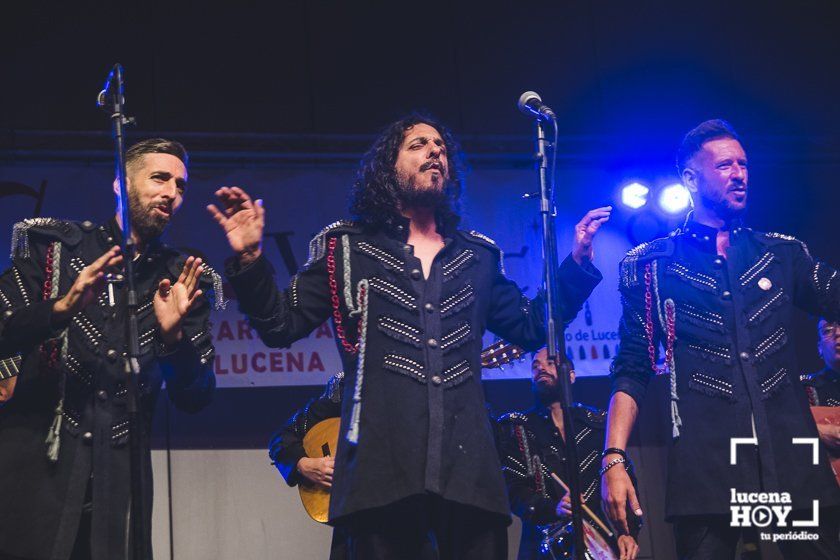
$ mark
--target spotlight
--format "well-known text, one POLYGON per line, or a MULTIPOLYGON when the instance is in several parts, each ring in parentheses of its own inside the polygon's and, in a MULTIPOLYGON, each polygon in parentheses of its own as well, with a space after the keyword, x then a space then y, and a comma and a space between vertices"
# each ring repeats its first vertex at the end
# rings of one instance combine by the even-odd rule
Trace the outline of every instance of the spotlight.
POLYGON ((647 203, 647 197, 649 192, 649 188, 639 183, 635 182, 622 187, 621 196, 621 202, 626 206, 633 209, 639 209, 647 203))
POLYGON ((677 183, 663 188, 659 195, 658 203, 661 209, 670 214, 678 214, 683 212, 689 208, 691 199, 689 191, 681 184, 677 183))

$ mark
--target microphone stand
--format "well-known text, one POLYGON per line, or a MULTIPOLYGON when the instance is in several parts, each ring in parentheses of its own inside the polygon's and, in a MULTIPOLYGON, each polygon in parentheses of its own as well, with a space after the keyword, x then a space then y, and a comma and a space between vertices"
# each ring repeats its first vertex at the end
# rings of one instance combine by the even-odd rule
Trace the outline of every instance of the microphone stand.
MULTIPOLYGON (((566 455, 570 468, 567 474, 571 502, 574 550, 573 554, 576 560, 585 560, 585 549, 582 524, 582 506, 578 460, 576 446, 576 429, 572 416, 572 390, 567 360, 558 358, 565 355, 565 326, 560 301, 561 301, 557 273, 559 267, 556 243, 554 190, 547 180, 546 138, 542 123, 542 115, 536 117, 537 149, 536 157, 538 169, 540 193, 540 208, 542 236, 542 255, 544 263, 544 274, 543 283, 547 300, 546 322, 547 328, 547 349, 548 359, 556 365, 558 376, 562 391, 562 406, 565 430, 566 455)), ((552 118, 552 124, 557 131, 556 119, 552 118)), ((556 140, 552 148, 557 149, 556 140)))
POLYGON ((136 247, 131 235, 131 227, 126 177, 124 126, 134 124, 134 119, 126 116, 124 112, 124 100, 123 67, 117 62, 107 77, 104 89, 98 95, 97 104, 110 116, 115 147, 116 169, 120 195, 120 212, 122 227, 121 249, 124 257, 125 277, 127 289, 126 330, 127 354, 124 360, 125 379, 127 391, 127 407, 129 426, 130 477, 130 509, 128 513, 128 527, 125 557, 135 560, 146 560, 151 557, 146 540, 145 506, 142 438, 143 425, 140 418, 138 404, 139 398, 138 381, 140 373, 139 358, 140 354, 139 333, 137 317, 138 301, 135 284, 134 267, 136 247))

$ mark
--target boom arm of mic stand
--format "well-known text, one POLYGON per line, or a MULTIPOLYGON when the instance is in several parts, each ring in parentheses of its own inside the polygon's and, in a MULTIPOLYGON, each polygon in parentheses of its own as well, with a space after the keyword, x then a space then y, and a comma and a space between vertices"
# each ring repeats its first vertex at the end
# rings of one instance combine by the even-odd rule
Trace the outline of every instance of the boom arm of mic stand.
MULTIPOLYGON (((584 560, 585 548, 583 536, 581 489, 576 444, 576 430, 572 416, 572 391, 567 362, 558 358, 560 349, 565 347, 564 334, 565 328, 561 310, 559 305, 560 297, 557 272, 559 266, 557 254, 554 203, 555 193, 551 191, 547 177, 547 164, 545 135, 541 120, 536 119, 538 168, 540 192, 540 210, 543 242, 544 278, 544 286, 547 298, 546 318, 548 359, 553 361, 557 368, 562 390, 562 404, 566 441, 566 453, 570 466, 568 479, 572 512, 574 554, 575 560, 584 560)), ((557 126, 556 121, 552 120, 553 126, 557 126)))

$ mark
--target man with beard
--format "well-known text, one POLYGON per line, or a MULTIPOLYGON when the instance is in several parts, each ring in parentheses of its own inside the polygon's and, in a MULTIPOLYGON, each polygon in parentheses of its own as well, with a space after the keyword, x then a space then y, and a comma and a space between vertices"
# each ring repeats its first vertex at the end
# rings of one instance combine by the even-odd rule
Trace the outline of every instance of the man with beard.
MULTIPOLYGON (((525 348, 538 348, 545 340, 543 306, 524 297, 515 284, 504 277, 501 252, 494 242, 483 234, 458 229, 457 203, 461 190, 458 149, 448 130, 431 119, 413 115, 389 125, 362 160, 352 195, 353 222, 338 222, 324 229, 310 243, 310 259, 284 292, 277 289, 271 269, 260 248, 266 211, 239 188, 223 188, 217 192, 224 211, 209 207, 236 254, 226 271, 243 311, 268 347, 287 347, 331 317, 346 376, 341 406, 341 425, 332 486, 329 522, 349 530, 352 553, 361 558, 505 558, 509 506, 480 382, 480 342, 486 328, 525 348)), ((573 253, 560 266, 565 318, 573 318, 601 277, 590 263, 592 235, 609 216, 609 207, 589 212, 578 227, 573 253)))
POLYGON ((740 223, 747 204, 748 180, 747 157, 736 132, 726 121, 714 120, 702 123, 686 135, 676 157, 683 184, 691 191, 695 209, 684 226, 669 236, 632 249, 621 263, 620 289, 623 297, 623 314, 620 324, 620 349, 612 365, 613 384, 605 452, 602 461, 602 495, 611 517, 627 532, 626 504, 639 517, 643 512, 626 471, 626 445, 651 375, 660 370, 656 360, 660 342, 665 348, 665 370, 670 378, 671 443, 668 473, 666 515, 673 523, 679 558, 733 558, 742 528, 752 524, 731 516, 751 506, 742 502, 769 493, 790 498, 792 512, 785 521, 758 529, 764 533, 776 532, 785 558, 839 558, 838 529, 840 494, 830 469, 824 446, 811 455, 817 432, 799 377, 790 336, 794 306, 835 321, 840 319, 840 283, 832 282, 836 271, 811 256, 803 243, 787 235, 756 232, 740 223), (791 520, 811 521, 815 499, 819 505, 819 526, 806 529, 819 540, 797 541, 789 536, 800 530, 791 520))
MULTIPOLYGON (((840 324, 821 318, 818 323, 818 351, 824 363, 824 368, 817 372, 803 375, 801 379, 806 391, 811 406, 830 407, 837 407, 840 411, 840 324)), ((840 455, 840 427, 835 423, 818 423, 817 425, 821 439, 835 456, 840 455)))
MULTIPOLYGON (((571 521, 571 501, 568 492, 551 477, 552 472, 567 484, 571 475, 566 455, 567 442, 562 407, 562 392, 555 363, 548 359, 547 349, 543 348, 535 354, 532 363, 532 385, 536 402, 535 407, 525 412, 511 412, 499 418, 499 436, 498 449, 507 486, 512 511, 523 521, 518 560, 552 558, 561 550, 571 552, 571 533, 561 533, 564 537, 562 544, 558 544, 540 529, 545 528, 548 534, 571 521), (540 547, 545 541, 546 551, 540 547)), ((606 419, 606 412, 575 402, 571 413, 577 430, 576 446, 583 503, 603 521, 607 518, 600 512, 599 479, 599 458, 603 447, 606 419)), ((639 526, 634 526, 632 535, 619 535, 614 544, 622 560, 636 559, 638 548, 635 538, 639 526)), ((587 514, 583 514, 584 519, 607 543, 613 539, 587 514)), ((574 383, 575 375, 570 366, 570 380, 574 383)))
POLYGON ((131 557, 128 535, 130 508, 130 463, 128 437, 140 438, 145 496, 146 549, 151 550, 151 470, 149 433, 153 410, 163 382, 170 400, 180 409, 194 413, 208 404, 216 383, 211 367, 214 352, 208 329, 209 308, 202 295, 212 288, 211 273, 197 258, 185 258, 158 239, 182 202, 187 180, 187 154, 178 142, 152 138, 135 144, 126 153, 127 183, 133 238, 138 250, 135 266, 140 342, 140 367, 138 403, 140 433, 129 433, 125 376, 126 290, 123 284, 106 283, 106 273, 115 272, 123 260, 117 243, 121 235, 120 213, 102 226, 45 218, 27 220, 14 226, 12 267, 0 277, 0 355, 22 354, 20 374, 5 383, 11 398, 0 411, 0 490, 3 518, 0 528, 0 557, 16 559, 70 558, 74 560, 108 560, 131 557))

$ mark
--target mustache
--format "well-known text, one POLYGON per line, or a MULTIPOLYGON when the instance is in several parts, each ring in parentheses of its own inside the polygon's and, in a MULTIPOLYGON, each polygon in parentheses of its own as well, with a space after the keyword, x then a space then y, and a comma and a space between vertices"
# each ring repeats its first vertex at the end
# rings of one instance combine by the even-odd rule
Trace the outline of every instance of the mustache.
POLYGON ((430 169, 434 166, 437 166, 442 172, 443 165, 440 160, 431 160, 422 164, 420 168, 420 172, 426 171, 430 169))

